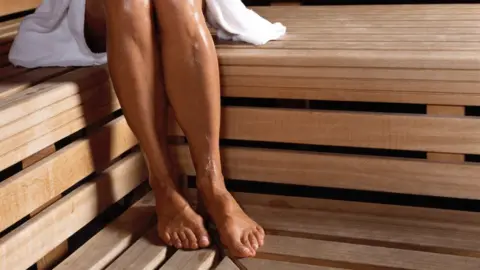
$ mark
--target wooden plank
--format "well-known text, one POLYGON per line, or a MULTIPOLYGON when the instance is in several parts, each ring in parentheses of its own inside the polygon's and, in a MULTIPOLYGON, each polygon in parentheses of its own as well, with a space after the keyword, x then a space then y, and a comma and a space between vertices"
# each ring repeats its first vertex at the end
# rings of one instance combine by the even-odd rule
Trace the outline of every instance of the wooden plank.
POLYGON ((215 269, 216 270, 240 270, 230 258, 226 257, 225 257, 215 269))
POLYGON ((419 219, 397 218, 351 213, 320 211, 305 209, 299 209, 277 208, 258 206, 243 205, 245 211, 268 231, 294 236, 344 242, 413 250, 435 252, 454 255, 480 254, 480 239, 478 235, 480 228, 459 223, 433 222, 429 220, 419 219))
POLYGON ((10 138, 17 145, 16 149, 10 146, 11 151, 0 156, 0 169, 6 168, 41 149, 64 138, 85 127, 88 125, 100 120, 119 108, 119 103, 114 103, 109 105, 104 105, 91 111, 85 111, 89 117, 81 116, 75 119, 71 119, 71 121, 58 127, 57 120, 65 121, 65 119, 71 116, 78 108, 67 111, 67 114, 62 114, 44 123, 53 125, 55 127, 49 126, 43 127, 41 123, 31 130, 27 130, 16 135, 10 138), (34 133, 32 136, 32 130, 36 129, 42 130, 44 135, 38 137, 34 133), (24 141, 24 144, 19 144, 24 141))
POLYGON ((121 269, 125 270, 129 269, 134 270, 154 270, 166 259, 167 248, 159 239, 156 227, 155 225, 153 228, 138 240, 107 268, 107 270, 114 270, 121 269))
MULTIPOLYGON (((9 152, 14 151, 19 147, 45 135, 47 135, 63 126, 71 124, 76 120, 79 122, 83 122, 82 128, 93 123, 119 109, 121 108, 115 95, 110 95, 107 93, 98 93, 99 98, 90 98, 89 100, 82 104, 52 117, 36 125, 23 130, 15 134, 10 128, 11 125, 5 127, 0 127, 0 129, 6 129, 8 134, 14 133, 13 135, 4 139, 0 139, 0 156, 4 155, 9 152)), ((14 123, 16 131, 18 130, 19 122, 18 121, 14 123)), ((71 128, 72 134, 76 131, 71 128)), ((19 123, 24 124, 26 122, 22 121, 19 123)))
MULTIPOLYGON (((480 43, 476 42, 426 42, 384 41, 364 41, 360 42, 352 41, 327 41, 323 40, 317 41, 301 41, 282 40, 268 43, 261 49, 281 49, 300 50, 304 49, 311 50, 327 50, 334 49, 339 50, 343 49, 348 50, 384 50, 399 51, 403 50, 416 51, 480 51, 480 43)), ((215 46, 219 49, 222 48, 229 49, 227 48, 235 49, 244 48, 244 49, 255 48, 250 44, 242 44, 228 43, 224 44, 220 43, 215 46)))
POLYGON ((260 259, 250 258, 248 259, 241 259, 240 262, 243 265, 249 270, 262 270, 266 269, 285 270, 336 270, 336 269, 340 270, 340 268, 336 268, 319 266, 304 264, 295 263, 278 261, 272 260, 260 259))
POLYGON ((22 161, 22 165, 23 169, 24 169, 40 161, 48 156, 52 154, 56 151, 55 146, 56 145, 51 145, 47 147, 38 152, 22 161))
MULTIPOLYGON (((261 77, 265 76, 274 77, 314 78, 326 78, 353 79, 406 80, 413 81, 411 80, 432 81, 433 84, 435 81, 457 81, 480 82, 480 70, 454 70, 432 69, 400 69, 376 68, 320 67, 279 67, 251 66, 221 66, 221 74, 227 79, 235 76, 254 76, 261 77)), ((452 93, 459 93, 452 89, 448 89, 452 93)), ((421 88, 415 91, 422 91, 421 88)), ((314 88, 320 88, 319 86, 314 88)))
MULTIPOLYGON (((431 105, 427 105, 427 114, 431 115, 446 116, 461 116, 465 115, 465 107, 461 106, 447 106, 431 105)), ((426 153, 429 160, 436 161, 444 162, 463 163, 465 160, 465 156, 460 154, 437 153, 433 152, 426 153)))
POLYGON ((222 82, 225 87, 234 86, 242 86, 273 87, 293 87, 295 88, 340 89, 378 91, 395 91, 418 92, 436 92, 451 93, 454 89, 459 93, 464 93, 479 94, 480 82, 452 81, 430 81, 414 80, 392 79, 386 79, 382 80, 376 79, 344 78, 307 78, 287 77, 277 76, 273 77, 255 76, 222 76, 222 82))
MULTIPOLYGON (((358 35, 335 33, 322 34, 306 33, 297 33, 288 31, 288 34, 284 36, 279 40, 274 42, 283 41, 312 41, 316 40, 331 41, 348 41, 361 42, 368 41, 383 42, 387 41, 404 42, 476 42, 480 41, 480 35, 462 34, 451 34, 447 35, 429 34, 416 35, 414 34, 391 34, 393 33, 382 35, 381 34, 375 35, 358 35)), ((218 44, 221 41, 217 41, 218 44)))
POLYGON ((447 5, 441 4, 431 5, 427 4, 419 5, 378 5, 356 5, 346 6, 342 5, 332 6, 313 6, 285 7, 278 6, 274 7, 252 7, 253 10, 264 16, 268 14, 284 15, 290 17, 301 18, 307 15, 349 14, 388 15, 422 15, 426 18, 429 18, 426 16, 437 15, 478 14, 479 10, 479 6, 475 4, 451 4, 447 5))
POLYGON ((108 73, 103 67, 88 67, 74 70, 65 74, 51 79, 45 82, 38 84, 10 97, 0 100, 0 126, 2 126, 19 119, 40 109, 66 98, 74 95, 78 95, 83 91, 101 86, 110 88, 108 73))
MULTIPOLYGON (((378 216, 392 219, 421 220, 428 221, 433 223, 452 224, 462 224, 462 227, 467 225, 469 229, 476 229, 480 228, 480 219, 478 213, 472 212, 450 210, 418 207, 393 205, 373 203, 356 202, 336 200, 321 199, 300 197, 273 195, 264 194, 260 195, 248 193, 235 192, 234 194, 235 198, 241 205, 266 206, 277 209, 304 209, 327 212, 338 213, 342 213, 371 216, 378 216)), ((190 196, 196 194, 196 190, 190 190, 190 196)))
POLYGON ((341 262, 351 267, 366 266, 386 267, 402 269, 417 269, 428 270, 453 269, 472 270, 480 268, 480 258, 465 257, 416 251, 362 245, 328 241, 307 239, 272 235, 268 235, 264 246, 259 249, 259 258, 262 258, 260 254, 265 253, 299 257, 299 261, 303 260, 307 261, 311 259, 325 261, 341 262))
POLYGON ((179 269, 186 270, 207 270, 211 268, 213 264, 215 258, 216 252, 211 249, 200 249, 202 250, 188 251, 180 250, 176 251, 174 255, 159 269, 162 270, 175 270, 179 269))
POLYGON ((89 89, 82 92, 81 95, 75 95, 71 96, 49 105, 8 124, 0 127, 0 142, 30 128, 40 125, 39 127, 45 128, 44 122, 63 113, 68 113, 73 117, 72 120, 83 116, 85 111, 88 115, 94 113, 97 108, 95 107, 90 107, 95 104, 99 106, 103 104, 108 104, 109 101, 112 105, 118 103, 118 101, 115 97, 113 89, 109 89, 104 86, 100 86, 100 87, 89 89), (92 101, 93 98, 98 99, 98 101, 92 101))
POLYGON ((114 159, 137 144, 137 140, 128 126, 124 117, 120 117, 108 124, 97 133, 88 138, 79 140, 56 152, 56 153, 0 183, 0 209, 2 218, 0 222, 0 232, 61 193, 96 170, 100 171, 114 159), (92 156, 95 155, 95 163, 92 156), (25 189, 26 185, 30 188, 25 189))
POLYGON ((0 98, 4 98, 11 95, 22 91, 34 85, 52 78, 66 73, 73 70, 73 68, 64 68, 62 67, 58 68, 54 67, 52 68, 44 68, 34 69, 28 72, 6 79, 2 80, 0 87, 0 98))
POLYGON ((287 50, 277 49, 273 50, 253 49, 220 49, 216 50, 221 65, 264 66, 291 66, 316 67, 320 66, 339 67, 409 68, 438 69, 457 69, 476 70, 480 69, 480 57, 478 53, 462 51, 458 52, 439 51, 435 52, 413 51, 372 51, 366 50, 362 51, 354 50, 287 50))
MULTIPOLYGON (((472 117, 457 118, 453 117, 434 117, 428 116, 379 113, 358 113, 331 111, 311 111, 291 109, 256 108, 246 107, 225 107, 222 112, 223 117, 221 137, 225 139, 248 140, 272 142, 357 147, 389 149, 466 154, 480 154, 480 127, 476 118, 472 117)), ((180 127, 172 127, 170 132, 174 135, 182 135, 180 127)))
MULTIPOLYGON (((59 245, 38 261, 36 265, 38 270, 43 270, 50 269, 68 254, 68 241, 64 241, 59 245)), ((27 168, 43 159, 52 154, 56 151, 55 146, 56 145, 52 145, 46 148, 45 148, 33 155, 22 161, 22 165, 23 169, 27 168)), ((63 196, 59 195, 52 199, 30 214, 30 218, 36 215, 57 201, 63 196)))
MULTIPOLYGON (((392 158, 326 154, 280 150, 275 150, 229 147, 223 147, 222 151, 223 167, 226 178, 240 180, 327 187, 423 195, 439 196, 476 199, 480 196, 478 178, 480 167, 476 164, 451 164, 437 163, 419 160, 399 159, 392 158)), ((190 175, 195 175, 195 171, 190 158, 190 154, 187 146, 178 146, 173 148, 179 161, 179 165, 183 173, 190 175)))
MULTIPOLYGON (((462 20, 458 19, 454 20, 429 20, 428 18, 413 20, 393 20, 387 19, 381 20, 377 19, 373 20, 369 18, 358 19, 354 18, 341 20, 337 19, 326 20, 322 17, 311 17, 295 19, 290 18, 286 19, 282 15, 268 17, 272 20, 278 20, 287 27, 287 29, 304 27, 307 28, 402 28, 406 27, 417 28, 442 28, 446 27, 471 28, 480 27, 480 20, 473 20, 462 20)), ((330 16, 330 18, 336 18, 331 16, 330 16)))
POLYGON ((480 106, 480 94, 474 94, 452 93, 430 92, 410 92, 404 91, 400 92, 386 91, 355 90, 343 89, 296 88, 274 87, 235 86, 222 87, 222 95, 226 97, 239 97, 262 98, 291 99, 320 100, 343 101, 366 102, 383 102, 398 103, 429 104, 455 105, 466 106, 480 106))
POLYGON ((70 256, 54 269, 61 270, 66 269, 70 270, 81 269, 103 269, 139 238, 153 223, 155 212, 154 208, 155 204, 153 193, 149 193, 138 202, 131 207, 117 219, 102 230, 78 249, 70 256))
MULTIPOLYGON (((141 153, 136 152, 117 162, 102 174, 90 181, 82 185, 55 203, 47 209, 34 217, 21 226, 0 239, 0 269, 26 269, 54 248, 80 229, 108 207, 123 197, 145 180, 147 175, 146 167, 141 153)), ((140 225, 142 220, 138 219, 140 225)))
POLYGON ((7 0, 1 0, 0 3, 0 17, 6 15, 23 11, 33 9, 40 5, 42 1, 43 0, 17 0, 13 1, 7 0))

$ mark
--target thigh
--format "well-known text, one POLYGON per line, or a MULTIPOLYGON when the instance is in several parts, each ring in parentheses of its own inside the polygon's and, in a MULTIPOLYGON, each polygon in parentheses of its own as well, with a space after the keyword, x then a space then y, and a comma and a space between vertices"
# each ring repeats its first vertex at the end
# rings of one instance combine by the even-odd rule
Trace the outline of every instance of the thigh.
POLYGON ((86 0, 85 12, 85 16, 84 33, 87 44, 93 52, 97 53, 106 51, 106 20, 104 8, 104 0, 86 0))

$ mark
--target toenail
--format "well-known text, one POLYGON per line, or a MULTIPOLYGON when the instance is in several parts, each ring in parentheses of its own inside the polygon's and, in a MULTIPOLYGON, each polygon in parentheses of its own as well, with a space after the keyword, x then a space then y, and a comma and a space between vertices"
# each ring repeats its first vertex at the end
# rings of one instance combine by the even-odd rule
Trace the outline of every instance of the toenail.
POLYGON ((253 248, 256 249, 258 249, 259 248, 257 244, 253 244, 253 248))
POLYGON ((252 254, 251 250, 248 248, 244 247, 242 250, 244 251, 242 252, 249 255, 252 254))
POLYGON ((208 244, 209 241, 208 237, 204 236, 202 236, 199 241, 200 243, 204 244, 208 244))

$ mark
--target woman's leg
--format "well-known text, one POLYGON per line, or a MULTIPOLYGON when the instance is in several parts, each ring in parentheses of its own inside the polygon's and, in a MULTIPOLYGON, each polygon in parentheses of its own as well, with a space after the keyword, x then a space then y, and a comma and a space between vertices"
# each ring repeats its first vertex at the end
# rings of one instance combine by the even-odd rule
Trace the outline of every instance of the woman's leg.
POLYGON ((264 234, 263 229, 247 216, 238 205, 226 189, 221 169, 219 146, 220 112, 220 89, 219 71, 216 53, 212 38, 206 25, 202 10, 201 2, 194 0, 153 0, 157 11, 161 37, 161 45, 166 91, 171 104, 174 110, 176 118, 187 137, 197 174, 197 186, 207 209, 216 224, 221 236, 222 241, 234 256, 254 256, 257 248, 263 244, 264 234))
POLYGON ((159 56, 153 17, 153 11, 149 0, 105 0, 104 4, 106 17, 108 64, 112 82, 128 123, 137 137, 146 158, 150 174, 150 183, 155 194, 159 236, 167 243, 174 245, 178 248, 192 248, 205 247, 209 245, 208 235, 203 225, 202 218, 194 212, 183 197, 177 191, 174 182, 177 176, 174 171, 170 161, 166 143, 167 127, 166 117, 167 113, 166 99, 162 81, 161 63, 159 56))

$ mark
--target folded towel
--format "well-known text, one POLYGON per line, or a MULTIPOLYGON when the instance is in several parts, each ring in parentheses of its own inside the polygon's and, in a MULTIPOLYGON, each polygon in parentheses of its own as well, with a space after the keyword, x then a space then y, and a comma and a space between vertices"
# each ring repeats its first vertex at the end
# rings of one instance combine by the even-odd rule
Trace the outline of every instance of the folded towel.
MULTIPOLYGON (((89 66, 105 64, 107 60, 107 53, 94 53, 89 49, 84 36, 85 0, 44 0, 34 13, 27 16, 22 22, 9 54, 9 59, 12 64, 29 68, 52 66, 89 66)), ((279 23, 272 24, 251 10, 247 9, 241 0, 207 0, 207 20, 217 31, 217 36, 222 39, 241 41, 257 45, 264 44, 269 41, 279 38, 286 33, 286 28, 279 23)))

